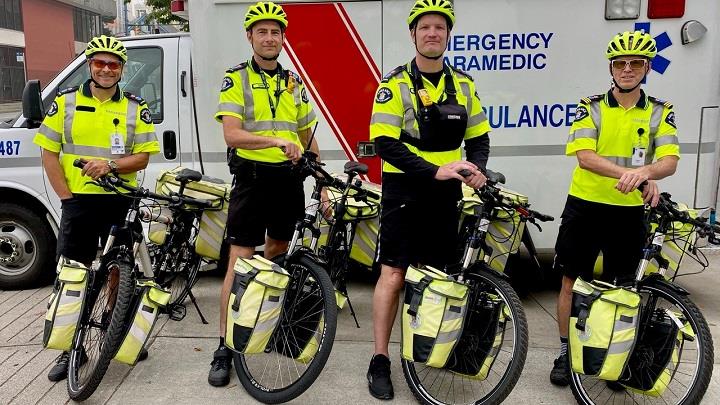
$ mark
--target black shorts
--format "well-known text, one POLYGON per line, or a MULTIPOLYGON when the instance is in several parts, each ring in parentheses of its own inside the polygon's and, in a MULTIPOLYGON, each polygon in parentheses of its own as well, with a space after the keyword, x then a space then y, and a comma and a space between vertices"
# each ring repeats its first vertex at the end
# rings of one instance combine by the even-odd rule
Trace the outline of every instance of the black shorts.
POLYGON ((405 269, 410 265, 425 264, 443 270, 446 265, 453 264, 459 260, 457 256, 457 248, 459 213, 455 199, 408 201, 392 199, 383 199, 381 208, 380 231, 378 251, 378 260, 380 264, 405 269))
POLYGON ((83 263, 90 263, 96 258, 100 240, 103 245, 113 225, 123 225, 131 200, 126 197, 116 195, 94 194, 77 194, 73 197, 62 201, 62 212, 57 247, 57 255, 83 263))
POLYGON ((587 201, 569 195, 563 213, 556 246, 555 268, 563 272, 565 276, 574 279, 579 276, 588 281, 593 279, 593 269, 599 253, 603 252, 603 272, 601 280, 621 283, 633 279, 642 255, 647 230, 644 220, 644 206, 615 206, 587 201))
POLYGON ((276 240, 287 241, 291 239, 296 221, 304 215, 304 197, 303 180, 286 165, 282 166, 272 166, 243 161, 235 178, 235 186, 231 192, 227 226, 227 236, 230 244, 238 246, 251 247, 259 246, 265 243, 265 236, 276 240))

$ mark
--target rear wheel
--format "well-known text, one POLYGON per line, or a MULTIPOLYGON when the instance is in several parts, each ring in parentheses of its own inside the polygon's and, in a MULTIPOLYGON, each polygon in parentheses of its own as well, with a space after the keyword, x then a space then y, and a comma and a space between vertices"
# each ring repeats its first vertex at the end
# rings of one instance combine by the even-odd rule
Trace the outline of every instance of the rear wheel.
MULTIPOLYGON (((622 388, 610 389, 604 380, 571 372, 571 389, 578 403, 587 405, 596 404, 699 404, 707 389, 712 375, 714 354, 712 340, 707 323, 702 314, 696 306, 687 296, 679 294, 668 287, 657 283, 642 285, 639 289, 642 299, 641 315, 643 320, 649 318, 642 315, 657 311, 672 312, 677 319, 682 319, 690 325, 695 336, 694 340, 683 339, 678 351, 679 360, 676 365, 668 364, 672 377, 661 397, 622 388)), ((633 351, 644 350, 642 343, 638 341, 633 351)), ((644 326, 644 321, 639 328, 640 331, 644 326)), ((645 350, 649 354, 652 359, 652 352, 645 350)))
MULTIPOLYGON (((333 286, 325 269, 319 264, 307 256, 298 255, 291 258, 285 269, 291 274, 291 280, 287 290, 279 323, 264 353, 254 354, 234 354, 234 362, 237 375, 247 392, 257 400, 266 403, 280 403, 290 401, 305 392, 315 381, 324 367, 331 351, 335 335, 337 319, 337 309, 333 286), (311 340, 316 343, 311 347, 311 340)), ((284 255, 274 259, 278 263, 283 264, 284 255)))
POLYGON ((421 404, 499 404, 509 395, 519 378, 525 362, 528 346, 528 329, 526 317, 519 298, 510 285, 492 270, 486 268, 467 275, 471 287, 469 309, 464 329, 453 355, 466 360, 465 370, 480 366, 474 361, 479 352, 477 348, 489 329, 493 337, 498 336, 501 344, 490 350, 490 355, 496 350, 495 359, 484 379, 473 377, 445 368, 435 368, 403 359, 402 364, 403 373, 410 389, 421 404), (489 299, 499 306, 502 315, 493 323, 473 323, 469 319, 486 319, 489 299))
POLYGON ((83 317, 73 342, 68 368, 67 390, 71 400, 82 401, 90 397, 96 390, 105 374, 110 362, 121 344, 126 331, 126 314, 134 294, 134 281, 132 275, 132 267, 127 260, 117 256, 104 264, 96 271, 92 272, 83 310, 83 317))

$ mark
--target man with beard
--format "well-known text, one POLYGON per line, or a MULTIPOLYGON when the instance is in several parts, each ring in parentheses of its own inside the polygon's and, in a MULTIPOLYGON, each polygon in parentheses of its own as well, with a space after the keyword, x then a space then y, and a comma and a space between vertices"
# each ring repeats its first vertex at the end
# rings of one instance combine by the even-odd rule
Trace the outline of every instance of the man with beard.
POLYGON ((370 126, 370 136, 375 142, 379 154, 383 161, 381 227, 378 260, 382 267, 373 298, 374 353, 367 375, 371 395, 380 399, 391 399, 394 395, 390 377, 389 340, 399 301, 399 295, 404 283, 404 274, 408 266, 423 264, 442 269, 456 260, 458 215, 457 204, 462 195, 461 182, 475 188, 483 186, 486 180, 483 173, 489 154, 489 124, 470 76, 443 63, 443 57, 455 17, 452 5, 448 0, 417 0, 407 20, 416 55, 412 61, 395 69, 383 78, 376 93, 370 126), (462 160, 461 146, 464 141, 467 160, 462 160), (458 173, 464 170, 468 172, 466 178, 458 173))
POLYGON ((271 258, 286 252, 296 220, 304 214, 304 193, 302 179, 291 171, 292 163, 298 160, 306 148, 319 154, 317 142, 313 139, 311 145, 311 129, 316 119, 305 88, 298 75, 281 67, 277 60, 283 46, 285 30, 288 25, 287 15, 281 7, 271 2, 259 2, 248 9, 244 24, 247 38, 254 52, 251 59, 228 70, 222 82, 216 119, 222 123, 225 142, 233 151, 234 187, 231 193, 227 227, 227 237, 230 244, 229 262, 221 292, 220 309, 220 341, 211 364, 208 381, 213 386, 228 385, 232 356, 230 350, 225 347, 224 336, 226 325, 227 305, 234 276, 233 268, 238 257, 251 258, 257 246, 265 244, 264 256, 271 258))

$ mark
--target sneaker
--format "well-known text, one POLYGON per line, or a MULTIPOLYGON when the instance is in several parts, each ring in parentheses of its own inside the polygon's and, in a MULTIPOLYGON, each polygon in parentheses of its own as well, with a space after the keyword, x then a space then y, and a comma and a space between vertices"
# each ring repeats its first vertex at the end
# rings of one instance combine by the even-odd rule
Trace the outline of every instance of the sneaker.
POLYGON ((565 386, 569 385, 570 379, 569 360, 567 354, 563 354, 554 360, 554 365, 552 370, 550 374, 550 380, 552 384, 559 386, 565 386))
POLYGON ((389 358, 381 354, 375 354, 371 360, 367 374, 370 394, 377 399, 388 400, 392 399, 394 395, 392 383, 390 377, 391 370, 390 367, 391 363, 389 358))
MULTIPOLYGON (((61 381, 67 378, 67 373, 70 355, 70 352, 63 352, 56 358, 56 363, 50 370, 48 374, 48 379, 53 382, 61 381)), ((87 360, 87 355, 83 349, 80 364, 80 365, 84 364, 87 360)))
POLYGON ((217 349, 214 353, 214 358, 212 362, 208 377, 208 382, 210 385, 218 387, 228 385, 230 378, 230 369, 232 365, 232 354, 230 350, 224 347, 217 349))

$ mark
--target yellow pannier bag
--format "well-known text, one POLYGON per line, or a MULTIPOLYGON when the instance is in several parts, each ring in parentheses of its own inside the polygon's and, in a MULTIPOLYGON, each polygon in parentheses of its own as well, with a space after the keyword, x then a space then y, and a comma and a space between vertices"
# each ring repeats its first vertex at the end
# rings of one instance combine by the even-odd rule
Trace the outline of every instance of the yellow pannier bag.
POLYGON ((256 255, 251 259, 238 258, 234 266, 234 279, 228 304, 225 338, 225 345, 236 352, 247 354, 259 353, 264 351, 280 319, 286 291, 289 281, 289 274, 280 266, 260 256, 256 255))
MULTIPOLYGON (((511 254, 517 253, 521 244, 523 231, 525 226, 525 222, 521 220, 520 214, 513 210, 505 210, 495 209, 491 215, 491 219, 486 236, 485 241, 492 250, 488 263, 490 267, 499 272, 504 272, 505 267, 508 259, 511 254)), ((463 185, 463 197, 462 202, 461 225, 465 218, 475 214, 475 208, 482 204, 480 198, 474 194, 474 190, 467 186, 463 185)), ((500 192, 503 198, 508 201, 527 206, 529 201, 527 196, 521 194, 508 189, 502 188, 500 192)))
MULTIPOLYGON (((167 238, 169 225, 161 222, 151 220, 149 224, 148 233, 148 239, 153 243, 157 245, 163 245, 167 238)), ((172 217, 172 211, 168 207, 162 206, 157 207, 153 207, 151 210, 151 218, 157 218, 160 214, 169 218, 172 217)))
POLYGON ((587 375, 596 376, 600 379, 611 381, 617 381, 624 371, 636 342, 639 312, 640 295, 634 291, 598 281, 590 283, 578 278, 573 287, 573 294, 569 326, 569 345, 571 365, 574 372, 587 375))
POLYGON ((171 292, 162 288, 153 281, 138 281, 137 288, 139 292, 135 297, 130 312, 132 321, 114 358, 117 361, 131 365, 135 365, 137 361, 142 349, 150 336, 158 316, 160 308, 167 306, 171 296, 171 292))
POLYGON ((81 263, 61 257, 58 265, 59 271, 53 292, 50 297, 44 323, 43 338, 43 346, 46 348, 66 351, 70 350, 72 343, 80 318, 87 285, 88 269, 81 263))
POLYGON ((441 368, 445 366, 460 337, 463 328, 465 315, 467 309, 468 289, 467 285, 457 282, 443 272, 428 266, 417 268, 410 266, 406 273, 404 302, 402 312, 402 357, 407 360, 426 364, 431 367, 441 368))
POLYGON ((223 241, 225 237, 225 233, 228 214, 228 206, 230 205, 225 203, 222 210, 204 211, 200 220, 198 235, 195 242, 195 252, 201 256, 215 260, 219 260, 223 241))
MULTIPOLYGON (((691 252, 697 241, 697 234, 693 225, 677 221, 672 223, 671 228, 665 236, 661 252, 661 256, 668 261, 668 274, 665 275, 667 279, 676 273, 685 254, 691 252)), ((691 218, 697 218, 699 213, 698 210, 690 209, 684 204, 679 203, 676 208, 682 212, 687 212, 691 218)), ((657 272, 659 269, 658 262, 654 259, 650 261, 646 270, 646 275, 657 272)), ((653 231, 657 227, 657 223, 650 226, 653 231)))
POLYGON ((620 381, 628 390, 652 397, 659 397, 663 395, 675 374, 685 340, 691 341, 695 339, 695 335, 689 323, 682 316, 666 309, 657 309, 652 315, 630 358, 627 368, 620 381))
POLYGON ((474 380, 483 380, 487 378, 501 348, 506 328, 506 321, 511 318, 509 309, 499 297, 488 295, 469 312, 459 341, 445 367, 452 372, 474 380))

